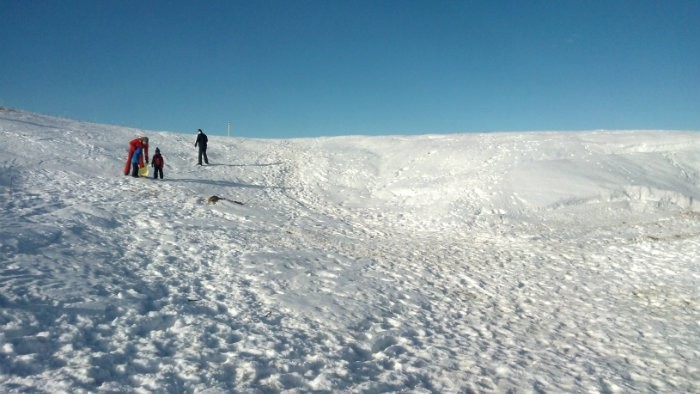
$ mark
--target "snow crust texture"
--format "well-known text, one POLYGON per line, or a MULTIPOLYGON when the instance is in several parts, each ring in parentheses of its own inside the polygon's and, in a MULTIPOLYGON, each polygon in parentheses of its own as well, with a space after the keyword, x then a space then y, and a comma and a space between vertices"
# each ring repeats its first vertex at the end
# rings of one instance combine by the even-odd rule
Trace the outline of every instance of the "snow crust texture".
POLYGON ((155 132, 81 122, 4 109, 0 115, 0 392, 243 392, 256 393, 357 392, 474 393, 535 392, 700 392, 700 133, 649 131, 541 132, 263 140, 209 136, 209 166, 196 167, 195 134, 155 132), (122 176, 128 141, 142 134, 149 136, 152 151, 159 147, 166 161, 164 181, 122 176), (227 200, 206 204, 211 194, 244 203, 240 205, 227 200))

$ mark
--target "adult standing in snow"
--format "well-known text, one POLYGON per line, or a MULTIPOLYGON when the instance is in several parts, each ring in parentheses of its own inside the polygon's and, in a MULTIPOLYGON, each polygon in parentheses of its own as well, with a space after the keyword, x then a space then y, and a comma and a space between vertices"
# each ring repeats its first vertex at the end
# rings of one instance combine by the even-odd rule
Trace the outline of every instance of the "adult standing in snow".
POLYGON ((208 166, 208 158, 206 153, 207 147, 208 139, 201 129, 198 129, 198 133, 197 138, 195 143, 195 147, 199 147, 198 156, 198 165, 202 165, 202 160, 204 157, 204 161, 208 166))
POLYGON ((131 167, 132 158, 137 148, 139 148, 142 150, 142 154, 140 158, 140 167, 143 167, 143 161, 145 157, 145 162, 147 165, 149 161, 148 148, 148 144, 149 140, 148 137, 140 137, 130 141, 129 143, 128 156, 124 170, 124 175, 129 175, 131 167))

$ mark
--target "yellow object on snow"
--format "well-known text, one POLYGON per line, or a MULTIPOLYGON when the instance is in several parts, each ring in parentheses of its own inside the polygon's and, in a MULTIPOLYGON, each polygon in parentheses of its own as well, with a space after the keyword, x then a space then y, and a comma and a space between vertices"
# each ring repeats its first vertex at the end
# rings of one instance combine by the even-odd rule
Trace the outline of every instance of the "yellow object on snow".
POLYGON ((139 172, 138 173, 140 177, 145 177, 149 176, 149 169, 148 165, 144 165, 144 166, 139 168, 139 172))

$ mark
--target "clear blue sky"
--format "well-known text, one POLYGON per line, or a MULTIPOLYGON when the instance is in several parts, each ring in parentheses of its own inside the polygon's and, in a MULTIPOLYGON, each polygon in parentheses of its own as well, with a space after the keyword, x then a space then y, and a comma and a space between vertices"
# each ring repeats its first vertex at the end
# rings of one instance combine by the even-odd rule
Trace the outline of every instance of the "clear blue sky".
POLYGON ((478 131, 616 129, 671 129, 700 130, 700 1, 591 0, 509 1, 314 0, 178 1, 130 0, 0 0, 0 105, 69 118, 155 130, 190 132, 200 128, 211 134, 226 134, 227 122, 231 121, 233 135, 266 138, 310 137, 319 135, 444 133, 478 131))

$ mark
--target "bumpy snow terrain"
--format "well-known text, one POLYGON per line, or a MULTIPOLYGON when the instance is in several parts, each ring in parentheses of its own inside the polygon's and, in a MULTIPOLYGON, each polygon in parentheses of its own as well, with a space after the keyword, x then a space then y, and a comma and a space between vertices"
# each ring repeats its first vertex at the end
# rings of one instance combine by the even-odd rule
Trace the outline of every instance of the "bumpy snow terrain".
POLYGON ((390 392, 700 392, 700 133, 685 132, 613 132, 509 133, 262 140, 210 136, 209 166, 196 167, 195 134, 146 131, 62 119, 3 109, 0 121, 0 392, 390 392), (122 175, 128 141, 143 134, 151 137, 150 155, 158 146, 166 159, 165 180, 137 179, 122 175), (222 201, 206 204, 211 194, 240 202, 222 201))

